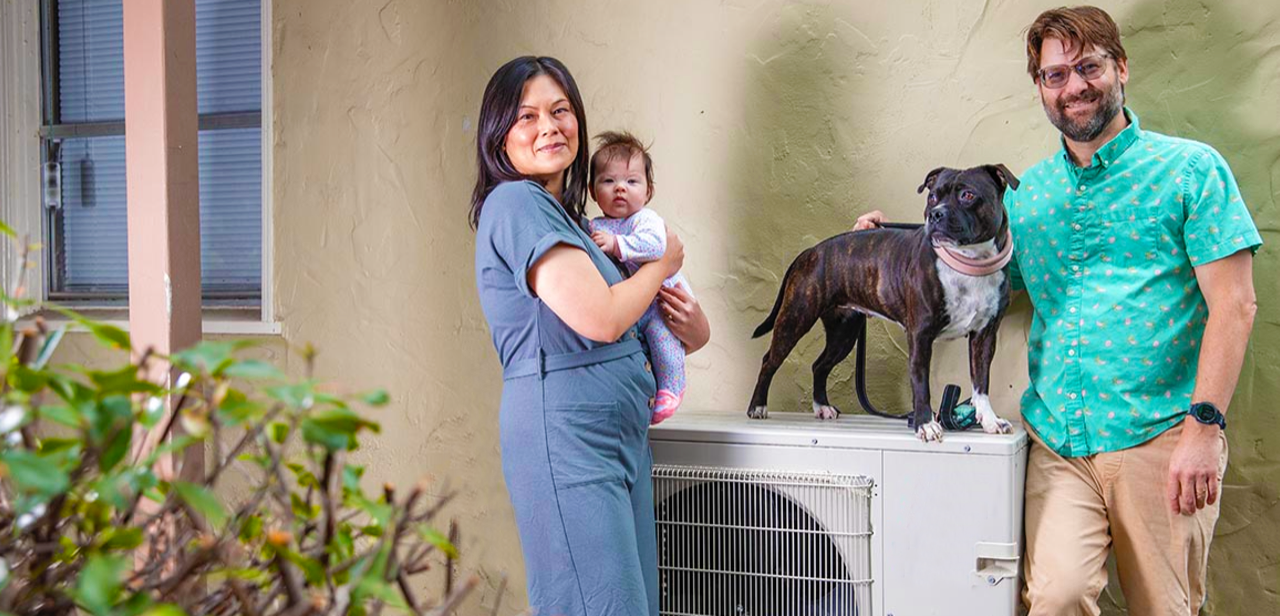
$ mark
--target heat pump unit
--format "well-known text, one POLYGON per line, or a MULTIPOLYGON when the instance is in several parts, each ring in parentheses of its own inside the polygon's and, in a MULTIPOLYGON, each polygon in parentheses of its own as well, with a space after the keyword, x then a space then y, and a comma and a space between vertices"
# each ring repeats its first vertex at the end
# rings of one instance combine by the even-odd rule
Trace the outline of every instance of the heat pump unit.
POLYGON ((1019 597, 1023 491, 1028 436, 1019 428, 1011 435, 988 435, 978 431, 945 434, 943 443, 921 443, 902 421, 850 414, 833 421, 818 421, 808 414, 774 413, 766 420, 750 420, 742 413, 682 412, 651 430, 660 582, 660 614, 667 616, 994 616, 1015 615, 1019 597))

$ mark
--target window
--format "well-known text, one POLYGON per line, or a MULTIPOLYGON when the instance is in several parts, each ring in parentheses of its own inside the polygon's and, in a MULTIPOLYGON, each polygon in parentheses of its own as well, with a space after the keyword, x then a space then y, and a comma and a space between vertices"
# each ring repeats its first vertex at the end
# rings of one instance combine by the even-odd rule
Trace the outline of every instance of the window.
MULTIPOLYGON (((124 113, 123 0, 43 0, 40 14, 42 103, 41 150, 45 247, 44 288, 49 299, 65 302, 124 303, 128 290, 124 113)), ((262 0, 195 0, 202 290, 206 306, 256 306, 261 302, 263 265, 262 0)))

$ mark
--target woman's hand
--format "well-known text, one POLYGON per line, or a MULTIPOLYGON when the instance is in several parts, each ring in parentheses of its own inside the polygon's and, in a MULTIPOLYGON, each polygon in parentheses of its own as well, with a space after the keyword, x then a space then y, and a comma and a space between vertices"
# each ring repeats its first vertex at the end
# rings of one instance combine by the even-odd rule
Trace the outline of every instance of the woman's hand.
POLYGON ((884 214, 880 210, 875 210, 858 217, 851 231, 858 231, 878 228, 884 222, 885 218, 884 214))
POLYGON ((663 278, 668 278, 679 272, 683 264, 685 254, 683 242, 679 238, 677 234, 668 227, 667 232, 666 246, 663 255, 658 261, 652 262, 658 264, 664 273, 663 278))
POLYGON ((664 287, 658 293, 659 311, 664 321, 674 336, 682 342, 687 354, 691 354, 703 347, 710 340, 710 330, 709 323, 698 301, 680 286, 672 288, 664 287))

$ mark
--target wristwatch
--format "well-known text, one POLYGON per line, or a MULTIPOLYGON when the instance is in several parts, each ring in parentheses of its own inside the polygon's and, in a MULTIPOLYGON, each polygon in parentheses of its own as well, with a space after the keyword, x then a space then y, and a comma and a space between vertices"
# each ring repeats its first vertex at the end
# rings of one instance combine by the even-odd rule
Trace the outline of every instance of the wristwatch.
POLYGON ((1225 416, 1216 406, 1208 402, 1199 402, 1191 405, 1188 413, 1198 421, 1204 424, 1218 425, 1221 429, 1225 430, 1226 426, 1225 416))

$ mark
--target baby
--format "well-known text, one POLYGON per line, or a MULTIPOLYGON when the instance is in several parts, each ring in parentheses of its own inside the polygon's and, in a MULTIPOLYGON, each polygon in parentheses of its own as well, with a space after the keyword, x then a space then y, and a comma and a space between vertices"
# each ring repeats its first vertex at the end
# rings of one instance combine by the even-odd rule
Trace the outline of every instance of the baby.
MULTIPOLYGON (((653 167, 650 154, 642 143, 629 133, 606 132, 597 136, 598 146, 590 164, 590 193, 605 215, 589 221, 593 241, 606 253, 622 262, 633 275, 641 264, 662 257, 666 247, 666 224, 657 213, 644 208, 653 196, 653 167)), ((673 415, 681 403, 685 389, 685 351, 682 344, 667 327, 659 312, 657 299, 638 321, 648 344, 658 390, 650 424, 657 424, 673 415)), ((683 274, 677 273, 662 282, 665 287, 680 287, 691 294, 689 285, 683 274)))

